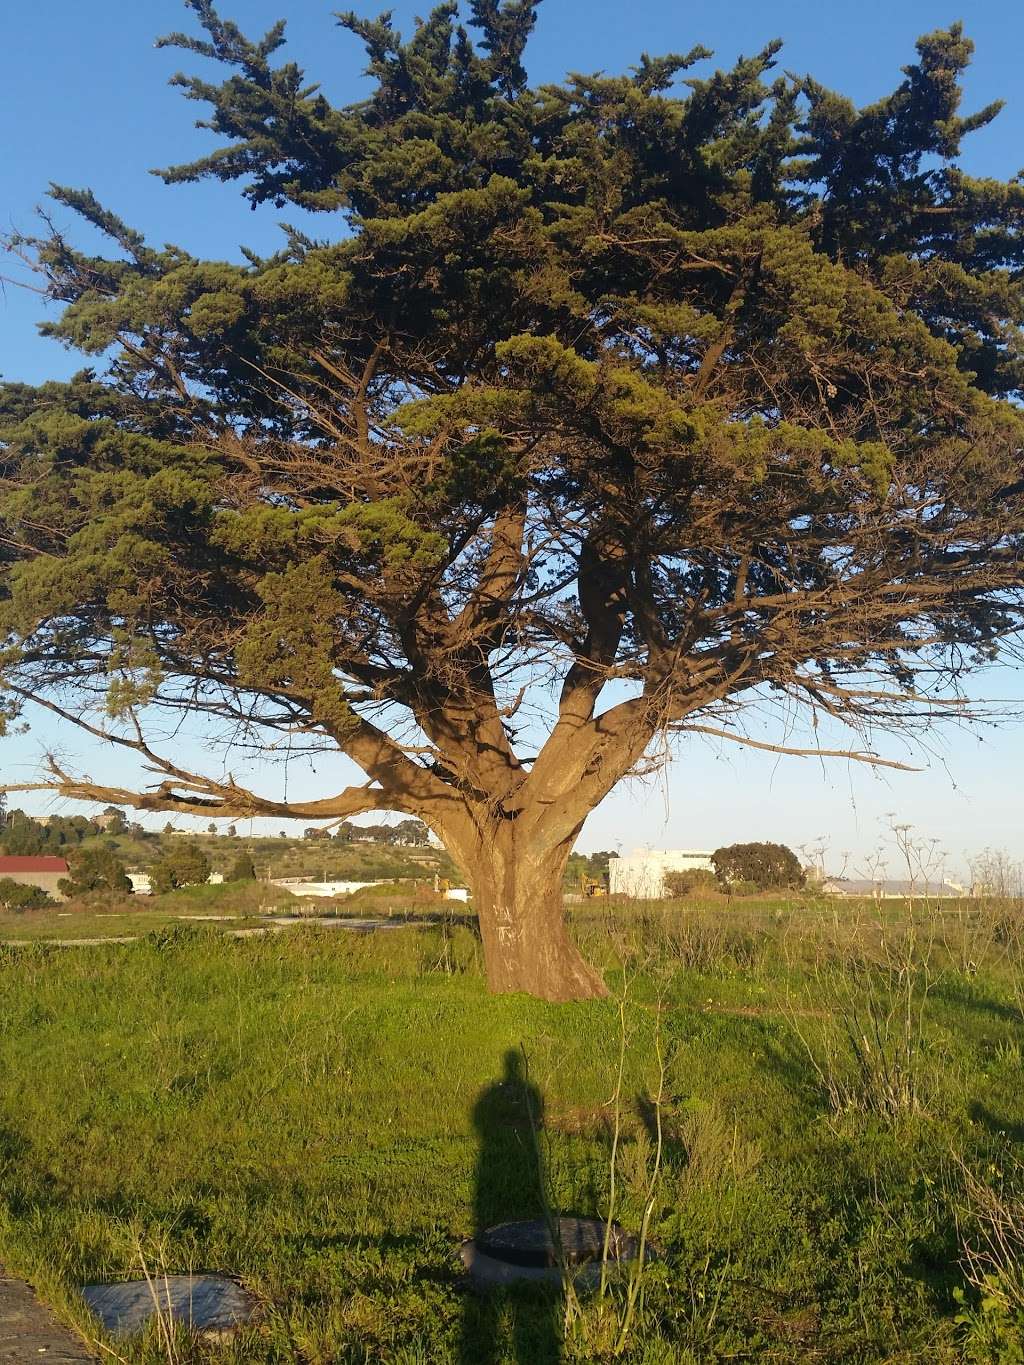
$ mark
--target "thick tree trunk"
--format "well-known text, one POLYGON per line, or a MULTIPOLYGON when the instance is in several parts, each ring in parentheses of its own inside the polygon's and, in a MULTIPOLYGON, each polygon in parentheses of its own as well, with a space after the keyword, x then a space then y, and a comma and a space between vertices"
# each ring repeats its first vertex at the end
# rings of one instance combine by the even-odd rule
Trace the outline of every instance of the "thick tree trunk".
POLYGON ((603 997, 607 992, 600 974, 586 962, 570 935, 566 921, 562 879, 569 848, 539 850, 517 839, 513 828, 498 827, 490 838, 475 847, 472 857, 464 858, 466 875, 470 880, 482 938, 488 986, 493 993, 525 992, 550 1001, 570 1001, 603 997))

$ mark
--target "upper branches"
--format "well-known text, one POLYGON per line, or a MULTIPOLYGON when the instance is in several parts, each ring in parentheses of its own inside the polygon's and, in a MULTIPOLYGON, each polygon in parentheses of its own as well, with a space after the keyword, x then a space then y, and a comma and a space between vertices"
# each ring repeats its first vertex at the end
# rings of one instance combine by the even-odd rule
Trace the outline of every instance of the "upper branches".
MULTIPOLYGON (((893 96, 861 111, 812 82, 769 81, 778 45, 675 91, 675 75, 707 54, 644 60, 630 77, 583 76, 532 91, 521 63, 534 5, 474 4, 478 51, 445 3, 405 41, 386 20, 341 19, 368 46, 373 96, 336 108, 292 64, 275 65, 282 28, 255 42, 195 0, 204 37, 170 41, 232 70, 223 84, 182 80, 228 145, 170 178, 244 179, 248 196, 349 211, 349 229, 322 243, 290 231, 278 256, 230 266, 151 246, 86 192, 56 191, 113 243, 108 259, 82 254, 56 229, 17 242, 63 310, 51 332, 110 365, 62 385, 0 389, 0 672, 12 697, 102 699, 118 715, 167 704, 270 730, 290 725, 348 752, 372 781, 421 814, 461 803, 505 817, 572 822, 672 727, 722 726, 738 703, 766 689, 852 723, 904 720, 934 697, 921 679, 955 677, 1001 650, 1021 624, 1024 541, 1024 423, 1017 400, 1024 374, 1024 204, 1018 184, 971 181, 955 163, 962 139, 995 112, 961 117, 959 80, 969 49, 958 28, 929 36, 893 96)), ((152 801, 256 801, 164 769, 152 801)))

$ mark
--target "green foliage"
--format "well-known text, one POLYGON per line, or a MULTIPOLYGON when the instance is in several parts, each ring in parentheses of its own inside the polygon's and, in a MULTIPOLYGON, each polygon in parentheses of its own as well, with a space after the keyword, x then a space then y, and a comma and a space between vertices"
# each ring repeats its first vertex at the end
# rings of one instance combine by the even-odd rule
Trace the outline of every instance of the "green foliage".
POLYGON ((155 895, 162 895, 174 889, 177 885, 171 861, 167 859, 161 859, 151 866, 149 874, 151 891, 155 895))
POLYGON ((0 852, 10 856, 65 856, 69 849, 75 848, 87 839, 102 834, 100 826, 82 816, 65 817, 52 815, 44 821, 34 819, 18 808, 7 814, 4 824, 0 828, 0 852))
POLYGON ((59 882, 60 889, 67 898, 75 898, 98 892, 121 894, 130 894, 133 886, 126 874, 124 865, 109 847, 100 845, 80 850, 70 855, 69 862, 70 877, 59 882))
POLYGON ((380 823, 355 824, 349 821, 341 822, 334 834, 335 840, 343 844, 364 843, 380 844, 385 847, 429 847, 429 830, 421 820, 407 819, 392 824, 380 823))
POLYGON ((671 896, 686 896, 707 894, 715 889, 717 884, 715 874, 707 869, 691 869, 683 871, 665 872, 664 883, 666 893, 671 896))
MULTIPOLYGON (((777 41, 723 69, 693 70, 707 51, 643 56, 626 74, 573 74, 531 89, 524 57, 537 9, 529 0, 472 0, 465 25, 454 2, 439 4, 404 38, 390 18, 338 17, 366 49, 370 86, 337 105, 282 54, 283 24, 252 40, 206 0, 189 0, 197 31, 164 41, 215 66, 175 80, 221 142, 208 156, 163 172, 169 182, 215 177, 252 201, 323 213, 322 240, 288 227, 276 254, 230 264, 151 244, 86 190, 53 186, 53 197, 105 238, 104 255, 79 249, 57 229, 13 237, 58 308, 44 330, 90 363, 65 383, 0 386, 0 673, 6 685, 0 729, 18 717, 24 697, 97 700, 117 719, 194 709, 277 742, 284 731, 360 763, 375 794, 340 801, 339 817, 364 800, 488 835, 518 819, 547 849, 567 847, 589 812, 665 731, 748 704, 762 691, 863 723, 915 716, 936 677, 950 680, 996 657, 1024 620, 1024 232, 1024 182, 969 177, 960 165, 961 143, 999 110, 961 111, 971 44, 957 23, 922 37, 895 90, 863 108, 812 78, 782 74, 777 41), (552 681, 562 723, 550 746, 516 715, 552 718, 552 681), (606 710, 605 680, 624 681, 631 694, 606 710)), ((165 780, 159 800, 186 814, 284 814, 279 803, 189 774, 142 746, 165 780)))
POLYGON ((719 884, 725 889, 744 895, 747 885, 751 891, 797 888, 804 886, 805 874, 796 854, 786 846, 768 842, 755 842, 719 848, 711 857, 719 884))
POLYGON ((33 856, 41 853, 47 841, 42 829, 21 811, 15 810, 9 814, 2 832, 2 843, 5 854, 12 856, 33 856))
POLYGON ((42 908, 53 904, 52 900, 42 888, 18 882, 5 877, 0 879, 0 909, 16 912, 42 908))
POLYGON ((180 887, 206 884, 211 872, 210 861, 196 843, 176 844, 152 867, 150 875, 153 894, 159 895, 180 887))
POLYGON ((256 869, 250 854, 243 850, 239 854, 231 868, 228 878, 229 881, 254 881, 256 877, 256 869))
POLYGON ((607 887, 608 865, 610 858, 616 855, 609 851, 601 851, 588 855, 573 852, 568 860, 564 876, 564 884, 567 890, 579 891, 582 877, 586 877, 607 887))

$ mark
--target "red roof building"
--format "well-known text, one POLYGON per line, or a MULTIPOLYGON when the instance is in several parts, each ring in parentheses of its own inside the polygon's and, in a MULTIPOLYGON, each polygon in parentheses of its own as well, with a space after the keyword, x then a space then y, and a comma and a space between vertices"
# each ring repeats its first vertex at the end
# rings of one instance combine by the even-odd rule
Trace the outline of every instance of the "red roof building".
POLYGON ((69 870, 66 860, 57 857, 41 856, 0 856, 0 877, 23 873, 55 873, 65 876, 69 870))
POLYGON ((51 899, 60 901, 66 899, 59 885, 68 875, 68 865, 63 858, 48 856, 0 856, 0 881, 7 880, 24 885, 35 886, 44 891, 51 899))

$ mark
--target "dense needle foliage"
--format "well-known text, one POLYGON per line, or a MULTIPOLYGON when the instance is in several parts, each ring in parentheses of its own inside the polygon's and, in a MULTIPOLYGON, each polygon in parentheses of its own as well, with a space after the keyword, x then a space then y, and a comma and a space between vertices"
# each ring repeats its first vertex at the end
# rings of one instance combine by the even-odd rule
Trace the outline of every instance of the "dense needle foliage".
POLYGON ((995 117, 999 105, 962 115, 960 79, 972 48, 958 26, 925 36, 895 92, 863 110, 813 79, 773 75, 778 45, 704 76, 705 50, 642 60, 624 76, 580 75, 533 89, 522 64, 537 6, 518 0, 471 0, 475 44, 452 2, 437 6, 406 41, 386 19, 340 18, 365 44, 375 85, 368 99, 336 106, 279 54, 284 25, 252 42, 204 0, 189 0, 203 36, 173 34, 166 42, 227 68, 226 78, 176 77, 221 141, 208 158, 164 172, 171 183, 217 176, 252 200, 322 212, 322 238, 290 229, 278 255, 229 264, 150 244, 85 190, 52 190, 112 241, 109 257, 85 255, 59 230, 17 242, 64 311, 46 330, 91 358, 71 382, 0 389, 0 665, 11 712, 29 697, 117 738, 159 773, 156 787, 133 794, 53 766, 47 781, 66 795, 196 813, 337 818, 395 805, 435 827, 474 883, 495 985, 574 994, 594 988, 565 942, 556 899, 567 855, 587 813, 673 729, 737 737, 737 713, 756 701, 806 706, 860 728, 907 725, 948 704, 964 671, 994 656, 1019 627, 1024 490, 1021 417, 1024 185, 970 177, 958 164, 963 138, 995 117), (214 773, 186 771, 144 738, 158 708, 188 710, 264 744, 280 731, 351 756, 370 780, 322 801, 275 801, 214 773), (522 961, 527 942, 551 947, 545 970, 522 961))

